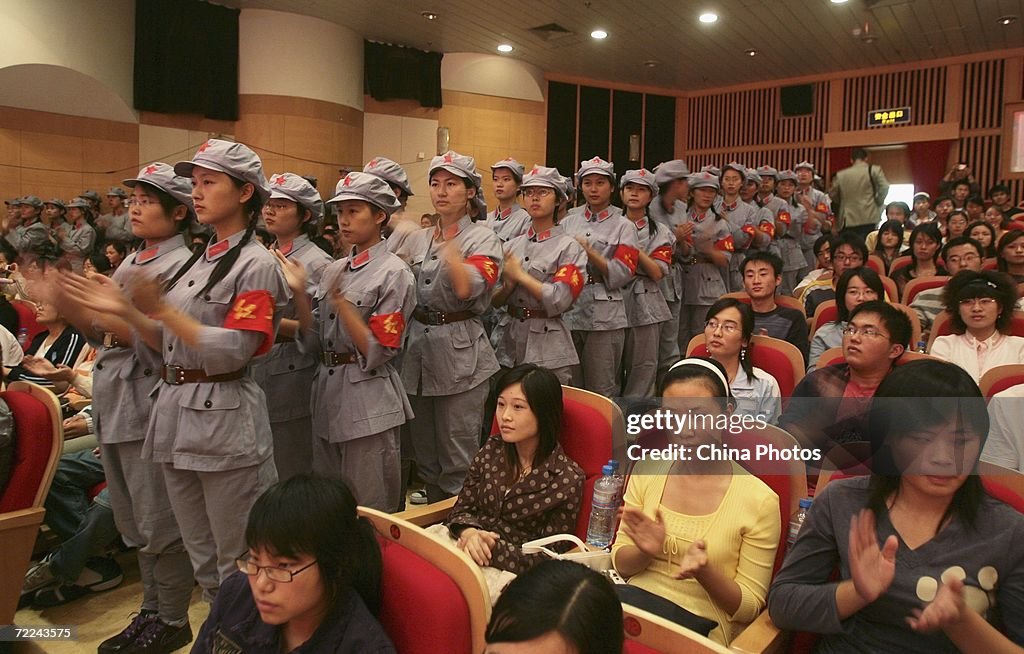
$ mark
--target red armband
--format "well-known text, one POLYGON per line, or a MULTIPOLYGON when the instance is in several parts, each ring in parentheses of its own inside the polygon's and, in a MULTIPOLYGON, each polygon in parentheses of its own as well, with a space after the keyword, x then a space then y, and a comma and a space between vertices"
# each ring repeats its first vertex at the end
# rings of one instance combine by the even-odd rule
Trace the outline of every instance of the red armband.
POLYGON ((788 226, 792 224, 792 218, 790 213, 786 210, 781 210, 777 217, 779 221, 788 226))
POLYGON ((577 267, 572 264, 567 264, 562 266, 558 269, 553 277, 553 281, 557 283, 564 283, 569 286, 573 298, 576 299, 579 295, 584 285, 584 281, 582 275, 577 267))
POLYGON ((499 271, 498 266, 491 258, 485 255, 473 255, 465 258, 465 263, 471 265, 476 268, 484 279, 488 287, 492 287, 497 280, 499 271))
POLYGON ((757 229, 753 225, 747 224, 742 227, 741 230, 744 234, 745 233, 753 239, 756 235, 757 229))
POLYGON ((729 252, 735 252, 735 246, 733 238, 731 234, 715 242, 715 248, 722 251, 729 252))
POLYGON ((820 213, 827 214, 828 212, 828 208, 824 202, 819 202, 816 207, 816 211, 820 213))
POLYGON ((672 261, 672 248, 668 245, 664 245, 655 249, 651 254, 651 258, 661 261, 667 264, 671 265, 672 261))
POLYGON ((767 220, 763 220, 759 223, 758 227, 761 231, 767 234, 770 238, 774 239, 775 235, 775 226, 773 222, 767 220))
POLYGON ((631 274, 635 274, 638 260, 638 256, 637 249, 627 245, 621 244, 616 247, 613 258, 622 262, 629 270, 631 274))
POLYGON ((368 319, 368 325, 371 332, 378 342, 384 347, 399 348, 401 344, 405 326, 405 320, 401 312, 373 315, 368 319))
POLYGON ((273 298, 270 292, 266 290, 247 291, 239 295, 224 320, 223 327, 238 330, 259 332, 263 334, 264 338, 254 355, 260 355, 269 351, 274 341, 274 305, 273 298))

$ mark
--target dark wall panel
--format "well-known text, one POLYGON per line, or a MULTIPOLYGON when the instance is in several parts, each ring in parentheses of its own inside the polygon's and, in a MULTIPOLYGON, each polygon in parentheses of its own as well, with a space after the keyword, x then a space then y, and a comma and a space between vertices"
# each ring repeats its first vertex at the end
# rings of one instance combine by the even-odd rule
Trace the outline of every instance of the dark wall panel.
POLYGON ((609 155, 610 89, 580 86, 580 109, 578 158, 582 160, 598 156, 608 159, 609 155))
POLYGON ((639 140, 635 160, 629 157, 629 144, 631 135, 636 135, 638 139, 642 138, 643 116, 643 95, 638 93, 619 91, 615 91, 613 95, 612 126, 612 160, 616 165, 616 171, 619 175, 626 170, 638 168, 640 164, 639 140))
POLYGON ((646 94, 643 166, 650 169, 662 162, 674 159, 675 127, 675 116, 676 100, 674 97, 646 94))
POLYGON ((577 99, 577 85, 549 81, 548 90, 546 152, 546 164, 555 167, 564 175, 570 176, 575 170, 576 119, 577 99))

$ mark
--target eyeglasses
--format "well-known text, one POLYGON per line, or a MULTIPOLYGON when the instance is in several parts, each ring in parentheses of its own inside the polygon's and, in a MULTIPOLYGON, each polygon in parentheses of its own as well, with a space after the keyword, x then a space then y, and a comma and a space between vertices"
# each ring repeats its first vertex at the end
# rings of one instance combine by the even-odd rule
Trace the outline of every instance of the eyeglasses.
POLYGON ((248 576, 256 577, 261 570, 265 571, 267 578, 274 582, 283 583, 292 583, 294 576, 308 569, 317 563, 316 559, 298 570, 293 571, 274 566, 261 566, 246 558, 237 558, 236 563, 239 570, 248 576))
POLYGON ((842 254, 832 254, 832 260, 838 262, 844 263, 849 262, 849 263, 862 262, 863 260, 860 254, 854 254, 850 255, 842 254))
POLYGON ((972 308, 976 306, 979 306, 986 309, 995 306, 997 302, 996 298, 986 297, 977 297, 975 298, 968 298, 960 300, 959 305, 964 308, 972 308))
POLYGON ((148 197, 138 198, 134 198, 125 199, 125 204, 128 208, 137 206, 143 208, 160 204, 157 200, 148 197))
POLYGON ((728 334, 732 334, 739 330, 740 326, 736 323, 731 321, 720 322, 715 319, 706 321, 705 326, 706 329, 714 332, 721 328, 724 333, 728 334))
POLYGON ((289 206, 285 201, 268 201, 264 206, 265 210, 275 213, 282 211, 286 211, 289 206))
POLYGON ((953 256, 946 258, 946 262, 955 264, 966 263, 966 262, 979 260, 981 258, 976 254, 968 254, 961 256, 953 256))
POLYGON ((850 325, 842 329, 842 334, 845 336, 852 336, 859 335, 868 338, 874 338, 879 337, 888 339, 889 336, 871 327, 860 328, 856 326, 850 325))
POLYGON ((528 187, 522 190, 523 197, 546 197, 554 194, 554 190, 549 188, 541 187, 528 187))

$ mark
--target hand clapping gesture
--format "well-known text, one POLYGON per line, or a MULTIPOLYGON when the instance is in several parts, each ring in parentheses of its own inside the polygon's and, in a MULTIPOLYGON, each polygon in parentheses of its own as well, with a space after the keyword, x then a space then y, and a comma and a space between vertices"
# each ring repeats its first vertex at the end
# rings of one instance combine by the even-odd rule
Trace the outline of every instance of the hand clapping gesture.
POLYGON ((685 579, 696 578, 700 573, 708 564, 707 546, 705 541, 698 539, 689 546, 679 566, 679 570, 675 575, 675 579, 685 579))
POLYGON ((895 535, 889 536, 881 547, 879 546, 874 513, 867 508, 852 517, 849 539, 850 570, 855 589, 864 602, 872 603, 889 589, 895 575, 895 562, 898 540, 895 535))
POLYGON ((944 628, 961 620, 965 609, 963 590, 964 586, 962 581, 954 578, 940 587, 933 601, 923 609, 914 609, 911 617, 907 617, 907 622, 914 631, 923 632, 929 632, 944 628))
POLYGON ((624 508, 621 515, 621 526, 625 534, 631 538, 638 549, 649 557, 659 557, 663 552, 666 532, 660 511, 653 520, 638 508, 624 508))

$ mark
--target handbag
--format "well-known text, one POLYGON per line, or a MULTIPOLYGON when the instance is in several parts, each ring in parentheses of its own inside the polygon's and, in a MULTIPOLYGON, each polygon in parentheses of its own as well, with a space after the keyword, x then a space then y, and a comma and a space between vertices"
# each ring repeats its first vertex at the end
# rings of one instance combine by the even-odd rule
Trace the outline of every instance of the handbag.
POLYGON ((601 572, 611 569, 611 554, 608 549, 591 547, 573 534, 556 534, 524 543, 521 547, 522 554, 535 554, 542 553, 553 559, 571 561, 582 564, 596 571, 601 572), (547 546, 561 542, 569 542, 576 546, 579 550, 565 553, 558 553, 547 546))

